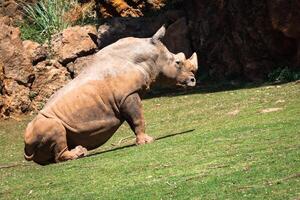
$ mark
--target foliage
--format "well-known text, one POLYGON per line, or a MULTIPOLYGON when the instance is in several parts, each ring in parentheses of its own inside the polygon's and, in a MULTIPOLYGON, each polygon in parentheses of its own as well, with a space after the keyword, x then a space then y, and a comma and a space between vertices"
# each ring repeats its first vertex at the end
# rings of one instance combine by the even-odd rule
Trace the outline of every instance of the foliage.
POLYGON ((22 39, 30 39, 36 41, 40 43, 46 41, 50 42, 52 35, 61 31, 69 26, 76 24, 85 22, 86 18, 92 17, 92 10, 94 4, 89 3, 84 5, 85 6, 80 6, 77 0, 41 0, 34 4, 25 4, 23 9, 25 17, 24 21, 19 23, 22 35, 22 39))
POLYGON ((300 72, 294 71, 287 67, 283 68, 278 68, 269 74, 268 77, 269 81, 274 82, 286 82, 295 81, 299 79, 300 79, 300 72))
POLYGON ((0 198, 7 199, 252 199, 298 199, 300 194, 299 168, 300 164, 300 117, 300 84, 290 83, 288 84, 218 92, 195 91, 189 95, 185 93, 168 95, 143 101, 147 126, 147 132, 154 137, 169 136, 148 145, 115 149, 121 140, 121 147, 134 142, 132 137, 124 141, 120 139, 133 135, 128 126, 124 126, 102 147, 92 152, 91 156, 78 160, 46 166, 40 166, 33 163, 24 161, 22 134, 30 118, 26 118, 18 122, 9 120, 0 122, 0 198), (262 113, 268 108, 282 108, 275 111, 262 113), (110 148, 115 150, 103 153, 110 148), (195 129, 189 133, 183 131, 195 129), (174 136, 169 135, 183 132, 174 136))
POLYGON ((37 92, 31 91, 30 90, 28 97, 29 95, 29 98, 31 101, 37 96, 37 92))

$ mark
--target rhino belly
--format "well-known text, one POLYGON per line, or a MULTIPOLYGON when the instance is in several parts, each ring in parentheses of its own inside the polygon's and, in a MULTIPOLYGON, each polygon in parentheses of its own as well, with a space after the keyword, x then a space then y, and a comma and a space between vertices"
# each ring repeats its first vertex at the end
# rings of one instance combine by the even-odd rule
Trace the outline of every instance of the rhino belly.
POLYGON ((110 124, 106 123, 104 127, 100 122, 99 127, 98 129, 88 130, 78 132, 74 132, 70 130, 67 131, 67 139, 69 148, 73 148, 79 145, 83 146, 89 150, 94 149, 102 145, 110 139, 120 126, 122 123, 122 121, 118 120, 115 121, 110 124))

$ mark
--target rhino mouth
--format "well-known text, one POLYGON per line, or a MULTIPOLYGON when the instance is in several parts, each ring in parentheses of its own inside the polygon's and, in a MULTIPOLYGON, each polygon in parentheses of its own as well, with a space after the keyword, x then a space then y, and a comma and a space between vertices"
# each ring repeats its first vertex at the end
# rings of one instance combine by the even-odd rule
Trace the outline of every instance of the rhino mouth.
POLYGON ((182 87, 192 87, 196 86, 196 79, 193 77, 191 77, 186 80, 182 82, 177 83, 176 85, 182 87))
POLYGON ((177 83, 176 86, 185 88, 190 87, 188 88, 192 87, 195 87, 196 86, 196 82, 186 82, 182 83, 177 83))

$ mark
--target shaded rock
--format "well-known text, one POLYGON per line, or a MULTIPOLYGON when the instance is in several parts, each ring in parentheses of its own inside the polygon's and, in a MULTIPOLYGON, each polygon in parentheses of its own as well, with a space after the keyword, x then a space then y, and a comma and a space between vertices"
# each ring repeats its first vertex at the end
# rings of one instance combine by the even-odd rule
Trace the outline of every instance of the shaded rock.
MULTIPOLYGON (((268 74, 273 70, 289 60, 293 55, 293 51, 287 51, 290 47, 290 42, 284 39, 284 35, 279 33, 273 29, 270 19, 267 2, 258 0, 248 1, 231 0, 226 2, 217 0, 208 1, 202 0, 186 1, 185 6, 189 21, 189 26, 192 48, 197 51, 201 58, 199 63, 200 67, 198 73, 206 76, 211 79, 220 81, 228 79, 231 80, 237 79, 241 80, 260 81, 266 79, 268 74)), ((280 1, 289 4, 291 1, 280 1)), ((284 6, 280 8, 284 10, 284 6)), ((285 13, 288 11, 281 11, 285 13)))
POLYGON ((81 57, 77 59, 73 62, 69 63, 67 66, 68 71, 71 73, 71 77, 74 78, 85 68, 92 62, 95 56, 93 55, 89 55, 91 56, 81 57))
POLYGON ((267 78, 268 73, 272 71, 272 68, 269 66, 272 66, 272 62, 268 61, 260 60, 255 62, 255 61, 247 63, 244 67, 243 72, 244 70, 243 75, 248 78, 248 80, 255 82, 260 82, 265 79, 266 76, 267 78))
POLYGON ((190 56, 192 55, 192 51, 188 34, 188 28, 185 17, 182 17, 176 21, 167 28, 165 37, 163 38, 163 42, 172 53, 177 53, 181 52, 185 53, 186 56, 190 56))
POLYGON ((70 79, 70 75, 66 68, 62 66, 59 62, 52 60, 47 60, 41 62, 36 65, 34 69, 36 78, 35 79, 34 83, 32 85, 29 97, 32 101, 32 108, 35 110, 41 110, 44 105, 53 93, 59 89, 67 83, 70 79))
POLYGON ((300 11, 299 13, 300 5, 300 0, 285 0, 287 1, 279 0, 268 0, 268 4, 270 16, 273 28, 278 30, 284 33, 285 36, 293 38, 299 38, 300 40, 300 11))
POLYGON ((98 46, 100 49, 104 47, 117 41, 117 40, 122 38, 131 36, 132 37, 149 37, 153 35, 161 26, 164 22, 164 19, 161 15, 161 17, 157 17, 155 21, 153 18, 117 18, 107 19, 105 23, 98 28, 98 46))
POLYGON ((32 64, 35 65, 39 62, 40 62, 46 59, 47 57, 47 52, 45 47, 36 42, 30 41, 31 40, 27 40, 23 41, 23 46, 26 51, 31 59, 32 64))
POLYGON ((97 41, 99 49, 111 44, 122 38, 127 37, 135 37, 142 38, 151 37, 164 23, 167 27, 167 32, 163 42, 171 52, 184 52, 187 56, 191 55, 191 50, 190 39, 188 33, 188 27, 186 21, 184 17, 184 12, 180 10, 171 10, 157 16, 153 17, 127 18, 119 18, 117 17, 105 20, 105 23, 98 27, 98 39, 97 41))
POLYGON ((6 25, 1 19, 0 21, 0 61, 3 65, 3 71, 6 78, 13 79, 23 84, 26 84, 32 81, 34 76, 31 61, 24 49, 20 37, 20 33, 19 29, 11 26, 6 25))
POLYGON ((68 64, 70 62, 74 61, 76 58, 92 54, 96 51, 97 47, 97 46, 94 41, 96 37, 96 28, 93 26, 85 26, 83 27, 77 26, 73 27, 71 27, 66 29, 62 32, 54 36, 51 42, 52 48, 54 55, 58 60, 58 61, 64 65, 68 64))
POLYGON ((285 36, 289 38, 293 38, 295 41, 294 43, 296 51, 294 59, 296 67, 300 67, 300 11, 299 13, 300 7, 300 0, 289 0, 285 1, 281 0, 268 0, 268 5, 272 27, 276 30, 282 32, 285 36))

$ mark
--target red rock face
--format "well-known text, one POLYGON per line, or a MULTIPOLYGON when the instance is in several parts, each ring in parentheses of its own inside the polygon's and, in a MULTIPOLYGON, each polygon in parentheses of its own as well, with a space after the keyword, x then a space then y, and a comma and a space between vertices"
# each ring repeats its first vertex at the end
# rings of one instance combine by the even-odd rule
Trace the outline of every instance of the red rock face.
POLYGON ((10 26, 11 20, 5 16, 0 19, 0 85, 0 116, 7 116, 11 114, 9 113, 14 113, 18 114, 28 112, 30 109, 30 104, 29 93, 30 89, 28 87, 34 79, 34 73, 30 58, 23 47, 22 42, 20 38, 20 33, 19 29, 14 27, 10 26))

